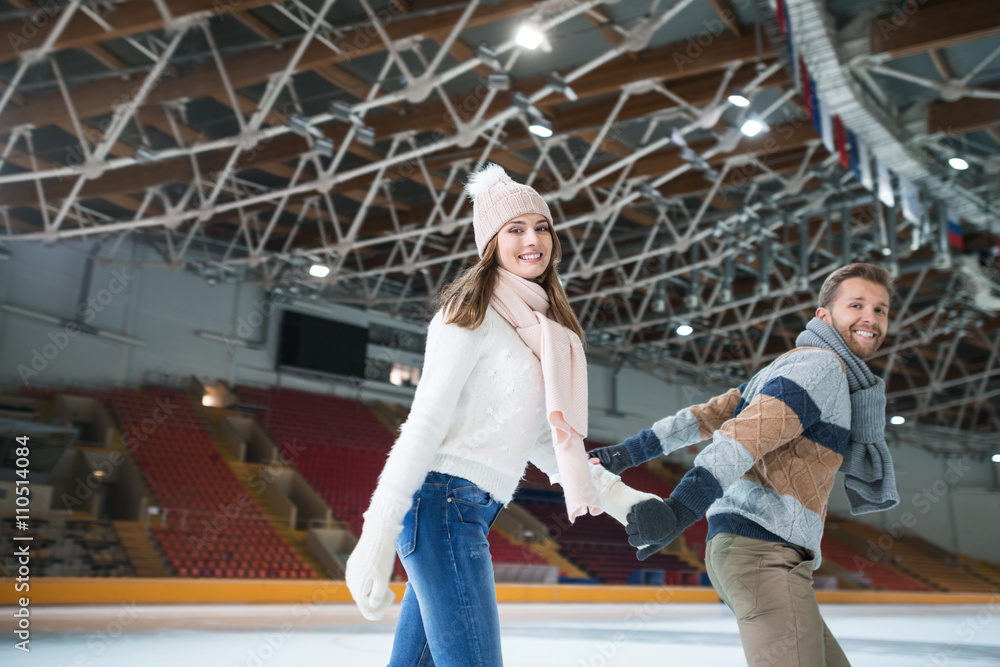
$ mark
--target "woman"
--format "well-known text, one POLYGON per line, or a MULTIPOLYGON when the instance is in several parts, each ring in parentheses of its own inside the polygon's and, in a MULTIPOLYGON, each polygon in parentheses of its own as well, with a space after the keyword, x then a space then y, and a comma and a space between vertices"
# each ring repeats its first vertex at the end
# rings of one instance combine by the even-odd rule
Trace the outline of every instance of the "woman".
POLYGON ((588 511, 600 513, 582 440, 587 431, 587 384, 581 330, 556 273, 561 250, 548 207, 533 188, 513 182, 499 166, 490 164, 470 178, 465 190, 473 200, 473 224, 480 262, 465 271, 442 295, 443 306, 429 325, 423 370, 408 417, 386 463, 365 518, 362 534, 347 564, 346 583, 364 616, 378 620, 395 599, 388 586, 396 551, 409 575, 392 649, 391 667, 492 667, 502 665, 495 587, 487 534, 500 509, 510 502, 529 459, 563 486, 570 520, 588 511))

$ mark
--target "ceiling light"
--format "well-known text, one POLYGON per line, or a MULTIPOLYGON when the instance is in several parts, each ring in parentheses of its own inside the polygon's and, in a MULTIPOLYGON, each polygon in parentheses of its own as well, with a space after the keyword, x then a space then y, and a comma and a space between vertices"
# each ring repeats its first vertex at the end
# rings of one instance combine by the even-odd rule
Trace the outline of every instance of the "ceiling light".
POLYGON ((895 415, 890 418, 890 423, 893 425, 901 425, 905 423, 905 418, 899 415, 895 415))
POLYGON ((323 278, 327 276, 330 272, 329 267, 319 264, 315 264, 310 267, 309 272, 311 276, 319 278, 323 278))
POLYGON ((314 149, 319 156, 332 157, 333 155, 334 144, 333 140, 325 137, 317 139, 314 143, 314 149))
POLYGON ((342 101, 333 101, 329 107, 329 111, 335 120, 347 122, 360 126, 363 122, 360 117, 353 113, 351 105, 342 101))
POLYGON ((312 133, 308 119, 298 114, 292 114, 288 116, 287 123, 290 130, 294 133, 300 136, 305 137, 312 133))
POLYGON ((743 134, 749 137, 753 137, 759 134, 763 129, 763 124, 759 121, 751 119, 745 122, 741 128, 743 134))
POLYGON ((741 93, 734 93, 728 97, 728 101, 735 106, 742 108, 750 106, 750 100, 741 93))
POLYGON ((540 137, 545 138, 551 137, 553 133, 551 123, 545 119, 534 119, 528 128, 530 132, 540 137))
POLYGON ((969 168, 969 163, 965 160, 959 157, 954 157, 949 160, 949 164, 953 169, 961 171, 969 168))
POLYGON ((370 147, 374 146, 375 142, 375 132, 373 128, 366 126, 357 127, 356 133, 356 137, 361 144, 370 147))
POLYGON ((329 107, 329 111, 334 118, 336 120, 344 122, 352 122, 352 112, 350 104, 340 101, 333 101, 329 107))
POLYGON ((534 113, 535 111, 530 101, 523 93, 515 92, 511 99, 511 103, 517 108, 528 113, 534 113))
POLYGON ((997 454, 993 455, 991 460, 995 463, 1000 463, 1000 454, 997 454))
POLYGON ((687 324, 680 324, 676 329, 677 335, 682 336, 690 336, 693 332, 693 327, 687 324))
POLYGON ((525 48, 532 50, 536 49, 542 42, 544 38, 543 34, 535 27, 527 24, 521 26, 516 36, 515 40, 517 44, 525 48))
POLYGON ((556 73, 553 73, 548 76, 547 85, 557 92, 562 93, 569 101, 576 101, 578 97, 574 90, 569 85, 565 79, 556 73))
POLYGON ((497 71, 502 70, 502 66, 498 58, 498 53, 490 47, 486 45, 480 45, 477 50, 476 57, 486 65, 497 71))
POLYGON ((488 87, 492 90, 509 90, 510 86, 510 76, 508 72, 499 72, 488 75, 487 79, 488 87))

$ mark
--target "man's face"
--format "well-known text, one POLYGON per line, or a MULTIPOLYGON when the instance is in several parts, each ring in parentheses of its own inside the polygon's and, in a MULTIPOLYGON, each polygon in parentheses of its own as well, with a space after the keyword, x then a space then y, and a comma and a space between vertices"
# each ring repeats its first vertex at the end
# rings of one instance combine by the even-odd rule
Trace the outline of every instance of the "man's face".
POLYGON ((816 312, 817 317, 835 328, 847 344, 850 350, 863 360, 872 357, 882 344, 888 327, 889 297, 888 290, 881 285, 861 278, 850 278, 841 282, 836 298, 828 308, 818 308, 816 312))

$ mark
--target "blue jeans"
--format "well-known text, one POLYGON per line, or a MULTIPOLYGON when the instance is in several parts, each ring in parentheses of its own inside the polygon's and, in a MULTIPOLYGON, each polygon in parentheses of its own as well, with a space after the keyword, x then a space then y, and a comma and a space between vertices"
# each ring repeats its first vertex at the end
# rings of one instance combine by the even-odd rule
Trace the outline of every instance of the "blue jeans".
POLYGON ((408 577, 393 644, 390 667, 502 667, 502 658, 494 576, 487 534, 503 505, 467 479, 431 471, 414 497, 413 505, 404 518, 403 529, 395 545, 408 577))

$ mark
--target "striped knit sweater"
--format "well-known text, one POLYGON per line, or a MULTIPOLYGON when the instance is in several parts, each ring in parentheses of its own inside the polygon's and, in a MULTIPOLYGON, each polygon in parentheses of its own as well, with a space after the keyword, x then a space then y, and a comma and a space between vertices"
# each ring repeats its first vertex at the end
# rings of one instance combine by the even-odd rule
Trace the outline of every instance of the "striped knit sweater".
POLYGON ((671 496, 691 509, 698 517, 707 512, 710 538, 721 532, 806 547, 816 555, 814 567, 821 565, 820 547, 829 495, 850 438, 851 406, 844 365, 835 353, 820 348, 802 347, 787 353, 760 371, 747 383, 701 405, 685 408, 624 442, 635 465, 709 438, 713 440, 695 458, 695 467, 686 474, 671 496))

